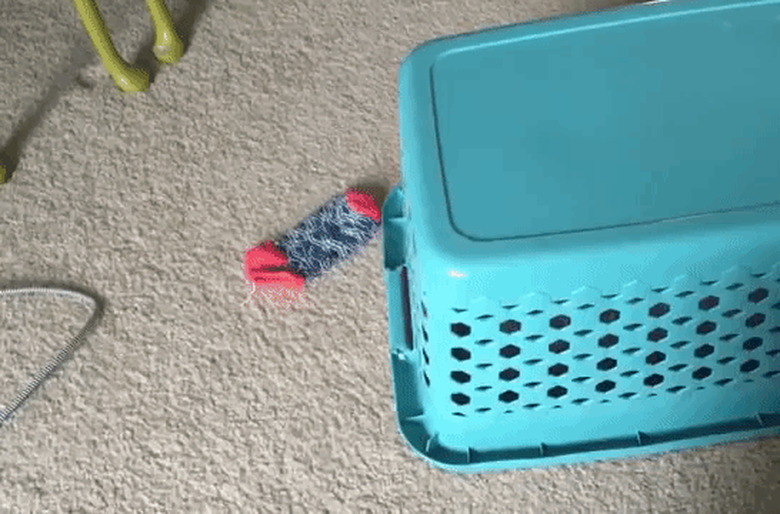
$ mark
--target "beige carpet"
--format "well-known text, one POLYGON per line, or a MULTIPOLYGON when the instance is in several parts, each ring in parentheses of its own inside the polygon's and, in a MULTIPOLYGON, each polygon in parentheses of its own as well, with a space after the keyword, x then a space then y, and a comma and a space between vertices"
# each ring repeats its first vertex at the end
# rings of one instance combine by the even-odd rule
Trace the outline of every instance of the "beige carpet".
MULTIPOLYGON (((396 72, 402 56, 417 43, 436 36, 564 13, 609 7, 610 0, 291 0, 171 1, 172 11, 192 44, 179 66, 161 69, 148 93, 137 95, 119 94, 100 67, 70 0, 0 0, 0 143, 18 163, 13 181, 0 189, 0 283, 64 281, 97 291, 107 302, 107 315, 98 332, 10 425, 0 430, 0 512, 404 511, 416 512, 779 512, 780 441, 751 442, 632 461, 472 476, 452 475, 429 467, 407 450, 395 427, 387 355, 387 332, 379 240, 355 262, 321 283, 303 305, 287 312, 247 305, 240 264, 243 250, 254 242, 280 234, 343 187, 361 182, 386 186, 398 180, 396 72)), ((12 301, 0 305, 0 403, 88 313, 50 301, 12 301)), ((121 52, 148 64, 151 30, 142 1, 101 0, 121 52)))

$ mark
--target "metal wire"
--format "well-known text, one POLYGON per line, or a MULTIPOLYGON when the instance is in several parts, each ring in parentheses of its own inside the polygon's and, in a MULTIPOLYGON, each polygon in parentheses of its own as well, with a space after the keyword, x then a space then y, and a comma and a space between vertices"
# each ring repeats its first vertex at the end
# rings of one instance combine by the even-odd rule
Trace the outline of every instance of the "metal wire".
POLYGON ((91 309, 93 313, 82 329, 65 344, 30 380, 16 395, 11 402, 0 411, 0 427, 9 423, 17 412, 33 394, 83 343, 87 335, 96 327, 103 315, 103 306, 99 299, 85 292, 63 287, 47 286, 34 287, 0 288, 0 300, 11 298, 25 298, 36 297, 59 298, 83 305, 91 309))

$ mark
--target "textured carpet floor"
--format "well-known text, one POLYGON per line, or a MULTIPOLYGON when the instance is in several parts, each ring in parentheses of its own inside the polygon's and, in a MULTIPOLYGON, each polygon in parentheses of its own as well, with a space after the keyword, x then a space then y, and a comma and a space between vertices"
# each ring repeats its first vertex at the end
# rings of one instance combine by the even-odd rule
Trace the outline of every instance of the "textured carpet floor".
MULTIPOLYGON (((248 0, 171 2, 173 13, 191 44, 180 65, 161 69, 148 93, 121 95, 102 71, 69 0, 0 0, 0 142, 19 163, 12 182, 0 189, 0 283, 30 280, 75 283, 98 292, 107 302, 107 315, 99 329, 11 425, 0 430, 0 512, 113 511, 180 512, 269 510, 296 511, 651 512, 779 512, 780 441, 758 441, 637 460, 479 476, 455 476, 429 467, 406 449, 395 427, 391 399, 380 247, 377 240, 363 256, 319 285, 304 304, 287 311, 245 304, 247 291, 240 270, 242 251, 256 241, 276 236, 344 187, 358 183, 389 185, 398 179, 396 72, 403 55, 417 43, 435 36, 563 13, 609 7, 610 0, 340 0, 335 2, 248 0)), ((53 301, 6 301, 0 308, 0 403, 88 314, 53 301)), ((151 31, 143 2, 100 1, 122 54, 148 63, 151 31)))

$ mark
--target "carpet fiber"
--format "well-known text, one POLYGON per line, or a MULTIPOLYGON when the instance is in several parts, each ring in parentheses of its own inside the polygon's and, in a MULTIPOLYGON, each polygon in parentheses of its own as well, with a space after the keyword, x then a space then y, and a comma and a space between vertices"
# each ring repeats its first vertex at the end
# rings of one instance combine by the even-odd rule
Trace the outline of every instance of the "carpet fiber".
MULTIPOLYGON (((388 366, 387 325, 378 239, 353 263, 320 282, 304 304, 285 310, 249 303, 240 265, 244 249, 257 242, 277 237, 334 194, 360 183, 385 188, 398 180, 396 73, 404 53, 428 38, 496 25, 616 5, 610 0, 341 0, 332 2, 251 0, 171 1, 169 6, 190 46, 180 64, 160 69, 148 93, 120 94, 100 66, 70 0, 2 0, 0 12, 0 144, 17 164, 12 182, 0 188, 0 285, 27 281, 73 283, 97 292, 106 302, 106 316, 99 329, 10 425, 0 429, 0 512, 334 511, 614 512, 779 512, 780 441, 750 442, 636 460, 462 477, 428 467, 406 448, 395 427, 388 366)), ((0 404, 90 313, 51 301, 19 300, 0 304, 0 404)), ((122 54, 145 65, 150 63, 151 26, 142 1, 101 0, 100 5, 122 54)))

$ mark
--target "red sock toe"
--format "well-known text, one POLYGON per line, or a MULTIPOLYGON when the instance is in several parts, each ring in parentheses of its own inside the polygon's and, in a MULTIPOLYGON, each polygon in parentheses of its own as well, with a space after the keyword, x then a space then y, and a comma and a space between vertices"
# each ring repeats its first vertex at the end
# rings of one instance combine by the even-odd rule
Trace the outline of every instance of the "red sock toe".
POLYGON ((357 190, 351 189, 346 192, 346 199, 349 206, 353 211, 358 212, 367 217, 372 219, 378 223, 381 221, 381 210, 373 196, 371 194, 357 190))
POLYGON ((304 277, 293 272, 284 270, 271 271, 255 269, 248 272, 248 278, 259 287, 273 289, 284 289, 294 291, 299 291, 303 288, 305 281, 304 277))
POLYGON ((266 241, 251 249, 246 251, 244 258, 245 270, 256 269, 263 269, 287 266, 289 262, 287 257, 283 250, 276 245, 273 241, 266 241))

